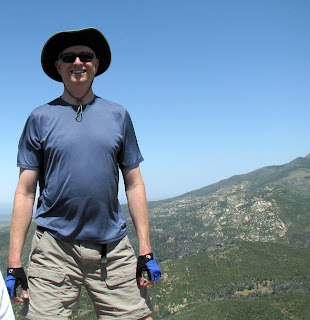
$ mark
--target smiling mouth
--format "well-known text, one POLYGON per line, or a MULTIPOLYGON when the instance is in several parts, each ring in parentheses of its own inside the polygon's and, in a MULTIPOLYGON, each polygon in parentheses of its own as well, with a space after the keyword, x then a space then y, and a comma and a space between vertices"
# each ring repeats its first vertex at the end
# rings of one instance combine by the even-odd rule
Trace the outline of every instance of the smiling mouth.
POLYGON ((72 74, 81 74, 85 73, 85 71, 71 71, 72 74))

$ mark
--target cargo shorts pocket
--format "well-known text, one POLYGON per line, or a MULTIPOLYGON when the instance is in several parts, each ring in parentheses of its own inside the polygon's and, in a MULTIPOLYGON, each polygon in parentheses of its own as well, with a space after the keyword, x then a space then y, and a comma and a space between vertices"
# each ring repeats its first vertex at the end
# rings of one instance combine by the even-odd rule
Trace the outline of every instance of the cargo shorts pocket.
POLYGON ((125 268, 127 269, 121 268, 123 270, 114 270, 109 272, 108 270, 107 274, 107 278, 105 280, 107 286, 109 287, 113 287, 117 286, 124 285, 128 282, 134 279, 136 279, 136 269, 134 268, 125 268))
POLYGON ((65 273, 65 268, 63 267, 52 267, 41 266, 34 263, 30 263, 28 270, 28 278, 38 278, 51 281, 58 284, 63 282, 66 274, 65 273))
POLYGON ((66 288, 65 277, 65 268, 57 267, 49 267, 31 262, 29 266, 28 271, 29 299, 30 304, 28 316, 29 314, 30 319, 50 319, 54 317, 58 318, 64 311, 64 299, 66 299, 65 292, 69 292, 68 288, 66 288))

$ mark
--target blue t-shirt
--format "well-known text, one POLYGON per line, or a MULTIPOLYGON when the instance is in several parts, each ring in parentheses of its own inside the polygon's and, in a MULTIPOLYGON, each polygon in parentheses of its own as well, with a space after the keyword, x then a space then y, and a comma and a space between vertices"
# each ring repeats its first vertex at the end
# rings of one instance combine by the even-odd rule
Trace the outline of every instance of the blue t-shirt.
POLYGON ((36 109, 30 114, 20 139, 17 163, 18 167, 29 169, 39 169, 39 177, 40 195, 34 221, 40 226, 47 228, 55 238, 67 241, 88 241, 100 243, 109 243, 120 239, 126 235, 126 221, 122 213, 118 200, 119 168, 125 170, 137 167, 143 159, 138 146, 133 126, 129 114, 123 107, 96 96, 91 103, 83 107, 83 114, 76 120, 77 106, 72 106, 60 98, 53 101, 36 109))

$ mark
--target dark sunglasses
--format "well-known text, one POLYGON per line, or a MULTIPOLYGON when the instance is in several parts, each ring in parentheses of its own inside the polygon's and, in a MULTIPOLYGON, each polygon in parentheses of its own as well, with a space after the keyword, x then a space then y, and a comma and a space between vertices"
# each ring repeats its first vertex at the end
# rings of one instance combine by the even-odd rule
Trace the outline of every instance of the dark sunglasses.
POLYGON ((88 52, 74 53, 68 52, 70 53, 64 53, 59 55, 58 59, 60 59, 64 62, 67 63, 71 63, 75 62, 76 58, 79 57, 80 61, 83 62, 90 62, 95 58, 95 54, 90 52, 88 52))

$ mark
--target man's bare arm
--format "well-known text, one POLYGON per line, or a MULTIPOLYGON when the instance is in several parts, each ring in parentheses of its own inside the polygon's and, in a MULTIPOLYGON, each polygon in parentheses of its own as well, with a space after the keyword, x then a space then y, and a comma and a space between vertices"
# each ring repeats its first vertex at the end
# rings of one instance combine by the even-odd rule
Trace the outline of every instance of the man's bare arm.
POLYGON ((144 255, 152 252, 150 241, 149 230, 149 220, 147 203, 144 184, 139 167, 127 170, 123 170, 123 174, 125 187, 129 210, 135 227, 139 243, 139 255, 144 255))
POLYGON ((33 209, 34 199, 35 201, 36 188, 38 177, 38 170, 20 169, 20 175, 17 188, 15 194, 13 211, 11 223, 10 242, 10 249, 8 263, 8 267, 12 268, 16 268, 21 267, 21 257, 27 233, 31 222, 33 209))
POLYGON ((153 255, 151 255, 152 251, 150 242, 149 227, 149 220, 147 203, 144 184, 139 167, 128 170, 123 170, 123 174, 127 199, 129 209, 136 231, 139 244, 139 255, 137 267, 137 275, 140 286, 145 287, 155 284, 160 278, 160 269, 153 255), (149 272, 147 281, 146 282, 143 276, 143 271, 146 267, 149 272), (148 263, 152 264, 148 267, 148 263))

